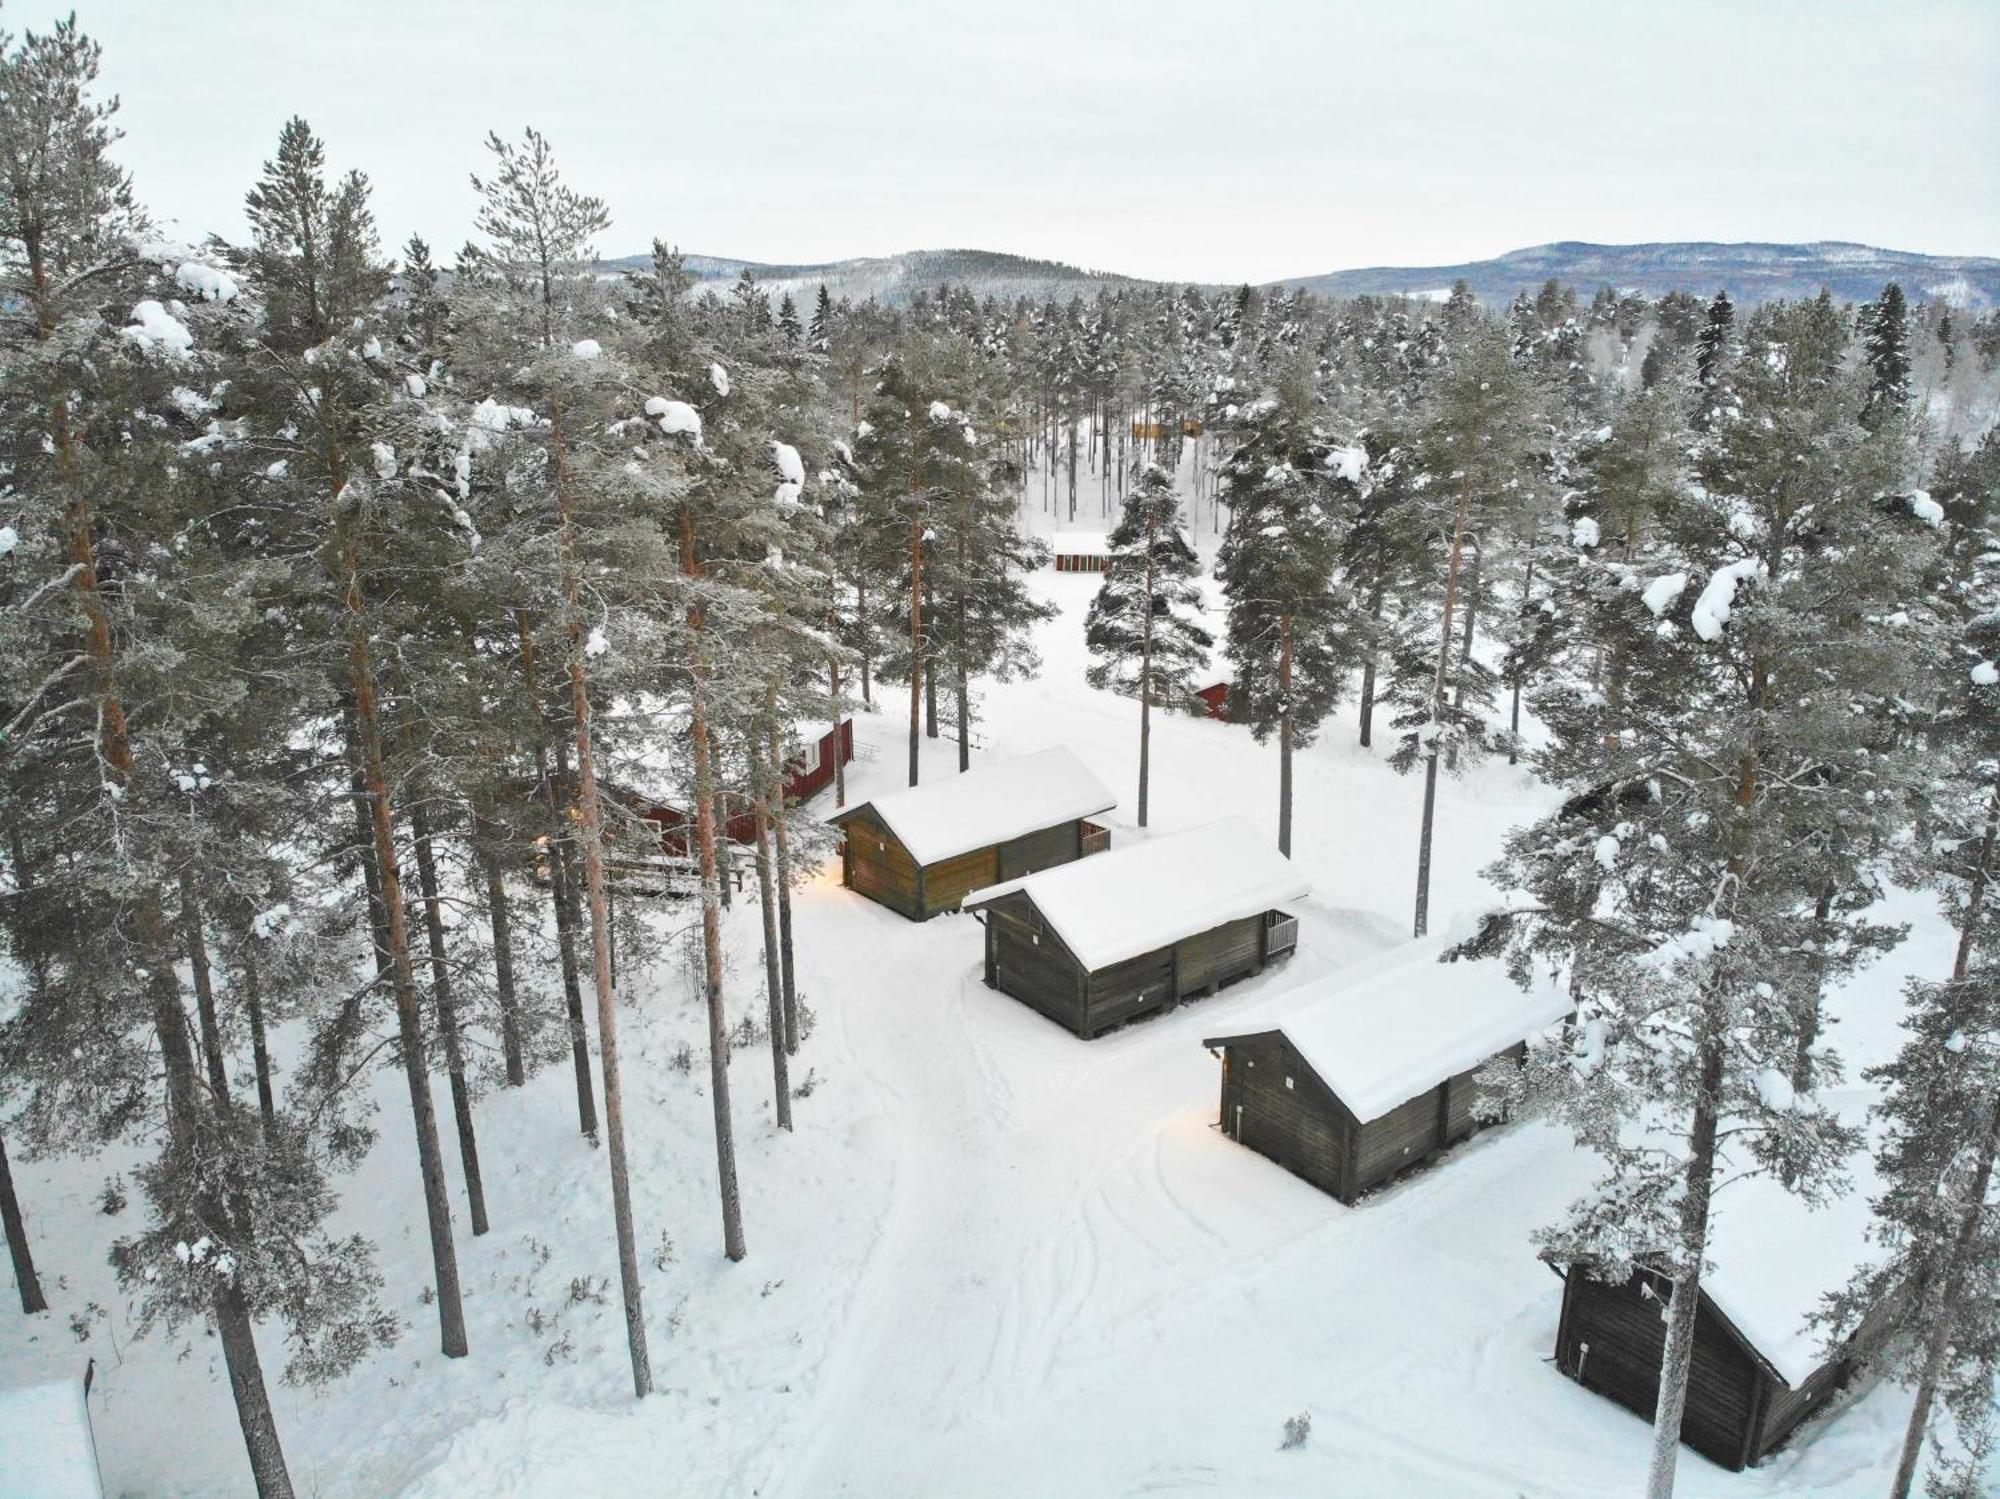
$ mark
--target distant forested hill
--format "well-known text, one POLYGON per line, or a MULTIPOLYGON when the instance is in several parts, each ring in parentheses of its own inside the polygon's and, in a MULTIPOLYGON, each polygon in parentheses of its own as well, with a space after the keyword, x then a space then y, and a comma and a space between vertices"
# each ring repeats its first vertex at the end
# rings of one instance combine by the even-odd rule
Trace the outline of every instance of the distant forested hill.
MULTIPOLYGON (((1799 244, 1688 242, 1606 245, 1569 241, 1520 249, 1491 259, 1427 267, 1369 267, 1294 277, 1275 283, 1337 297, 1370 294, 1440 295, 1462 277, 1485 302, 1503 302, 1552 278, 1586 291, 1605 285, 1655 296, 1676 288, 1705 294, 1725 287, 1739 303, 1814 295, 1823 285, 1841 300, 1860 301, 1875 296, 1886 281, 1898 281, 1913 300, 1943 298, 1976 311, 2000 305, 2000 258, 1926 255, 1834 241, 1799 244)), ((914 292, 948 283, 1007 300, 1094 295, 1102 287, 1140 284, 1137 278, 1051 261, 980 250, 952 249, 807 264, 762 263, 727 257, 690 255, 687 266, 704 282, 732 282, 747 265, 774 296, 789 290, 803 305, 823 281, 835 297, 903 304, 914 292)), ((629 256, 605 263, 615 270, 643 265, 647 257, 629 256)))

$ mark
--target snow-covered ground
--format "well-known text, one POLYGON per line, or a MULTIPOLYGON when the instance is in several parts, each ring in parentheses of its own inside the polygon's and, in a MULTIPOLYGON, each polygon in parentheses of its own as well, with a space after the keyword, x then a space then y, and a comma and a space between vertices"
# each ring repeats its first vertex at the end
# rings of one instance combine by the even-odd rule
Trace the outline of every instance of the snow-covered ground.
MULTIPOLYGON (((477 1104, 493 1232, 458 1241, 472 1353, 458 1362, 438 1357, 419 1191, 398 1076, 383 1075, 382 1142, 345 1191, 340 1224, 376 1238, 405 1337, 330 1390, 274 1392, 291 1468, 301 1494, 774 1496, 1273 1494, 1583 1497, 1634 1493, 1646 1461, 1647 1424, 1563 1379, 1550 1365, 1561 1287, 1527 1243, 1591 1174, 1556 1132, 1530 1122, 1492 1131, 1353 1208, 1344 1208, 1216 1131, 1217 1064, 1198 1043, 1316 975, 1390 965, 1408 934, 1420 786, 1360 748, 1347 710, 1299 761, 1296 858, 1313 883, 1296 958, 1212 998, 1086 1044, 979 982, 980 932, 962 915, 914 926, 817 875, 796 904, 802 988, 818 1022, 792 1072, 814 1081, 789 1138, 773 1130, 767 1054, 739 1051, 732 1069, 749 1258, 722 1259, 699 1010, 676 964, 624 975, 627 1108, 657 1396, 629 1398, 604 1160, 578 1139, 566 1066, 477 1104), (1279 1451, 1285 1421, 1311 1415, 1305 1446, 1279 1451), (692 1072, 672 1066, 683 1042, 697 1048, 692 1072)), ((21 1386, 99 1366, 92 1412, 111 1494, 242 1495, 251 1487, 214 1339, 134 1341, 104 1251, 141 1209, 106 1218, 95 1201, 109 1163, 59 1160, 15 1165, 53 1309, 35 1320, 0 1312, 0 1386, 21 1386), (95 1302, 87 1342, 68 1322, 95 1302)), ((1082 616, 1097 579, 1047 573, 1037 583, 1064 611, 1043 633, 1040 676, 983 692, 982 754, 1005 756, 1063 744, 1125 800, 1106 820, 1130 842, 1137 708, 1083 685, 1082 616)), ((1731 1476, 1684 1452, 1683 1495, 1871 1497, 1883 1490, 1907 1405, 1899 1390, 1876 1389, 1757 1471, 1731 1476)), ((1236 726, 1168 714, 1154 728, 1153 830, 1166 833, 1229 814, 1275 828, 1277 755, 1236 726)), ((1546 804, 1527 772, 1496 763, 1442 787, 1433 907, 1439 927, 1490 898, 1478 874, 1508 827, 1546 804)), ((1926 901, 1909 899, 1894 914, 1918 923, 1909 946, 1842 995, 1839 1040, 1856 1066, 1893 1044, 1899 974, 1944 971, 1949 946, 1926 901)), ((850 801, 901 784, 901 724, 892 700, 860 721, 850 801)), ((731 1016, 762 1010, 755 906, 741 902, 729 918, 731 1016)), ((951 745, 926 744, 926 777, 952 773, 951 745)))

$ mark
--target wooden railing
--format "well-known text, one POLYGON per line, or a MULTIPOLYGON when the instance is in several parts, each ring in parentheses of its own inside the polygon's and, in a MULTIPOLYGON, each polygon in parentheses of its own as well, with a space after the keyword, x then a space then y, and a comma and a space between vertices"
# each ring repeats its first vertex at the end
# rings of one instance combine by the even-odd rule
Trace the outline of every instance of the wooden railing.
POLYGON ((1111 832, 1109 828, 1086 821, 1080 823, 1081 836, 1080 849, 1080 856, 1084 857, 1103 852, 1108 851, 1111 845, 1111 832))
POLYGON ((1294 951, 1298 942, 1298 918, 1282 911, 1274 910, 1266 913, 1266 958, 1274 958, 1294 951))

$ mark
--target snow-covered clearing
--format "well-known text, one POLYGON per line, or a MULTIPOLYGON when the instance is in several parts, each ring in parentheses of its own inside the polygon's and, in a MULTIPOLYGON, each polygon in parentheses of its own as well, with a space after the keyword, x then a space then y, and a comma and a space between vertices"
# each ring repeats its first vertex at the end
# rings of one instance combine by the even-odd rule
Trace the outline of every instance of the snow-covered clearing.
MULTIPOLYGON (((439 1358, 418 1186, 399 1076, 382 1075, 381 1144, 345 1190, 340 1225, 377 1238, 404 1340, 328 1391, 273 1390, 301 1494, 774 1496, 1271 1494, 1583 1497, 1634 1493, 1646 1461, 1646 1423, 1570 1383, 1549 1366, 1561 1288, 1527 1241, 1589 1177, 1589 1164, 1539 1124, 1494 1130, 1353 1208, 1344 1208, 1215 1130, 1217 1065, 1199 1044, 1316 975, 1393 962, 1408 929, 1420 788, 1357 747, 1347 711, 1299 761, 1297 858, 1311 884, 1297 957, 1214 997, 1087 1044, 979 982, 979 931, 962 915, 914 926, 817 875, 796 907, 802 988, 818 1022, 792 1072, 814 1080, 791 1138, 772 1129, 766 1053, 739 1051, 732 1074, 750 1257, 734 1266, 722 1259, 699 1012, 675 963, 624 978, 627 1117, 658 1395, 632 1402, 616 1295, 572 1300, 572 1280, 617 1282, 604 1159, 578 1139, 566 1065, 478 1102, 493 1233, 458 1241, 472 1351, 464 1361, 439 1358), (1284 1421, 1311 1414, 1304 1448, 1278 1451, 1284 1421), (684 1042, 697 1048, 692 1072, 671 1061, 684 1042)), ((53 1309, 46 1317, 0 1316, 0 1383, 23 1386, 99 1365, 93 1413, 110 1493, 242 1495, 251 1487, 214 1340, 133 1342, 104 1251, 141 1209, 106 1218, 95 1201, 108 1165, 74 1160, 15 1164, 53 1309), (93 1301, 105 1310, 82 1343, 67 1324, 93 1301)), ((1097 578, 1049 573, 1038 584, 1065 612, 1043 632, 1040 678, 983 692, 982 754, 1002 757, 1064 744, 1124 802, 1104 819, 1130 843, 1137 708, 1083 685, 1082 616, 1097 578)), ((1684 1452, 1684 1496, 1871 1498, 1882 1490, 1907 1406, 1897 1390, 1874 1390, 1756 1472, 1731 1476, 1684 1452)), ((1235 726, 1172 714, 1154 718, 1154 831, 1240 816, 1269 832, 1276 822, 1276 753, 1235 726)), ((1433 910, 1439 927, 1488 898, 1478 874, 1508 827, 1544 804, 1527 772, 1496 763, 1441 788, 1433 910)), ((1854 1064, 1879 1057, 1893 1036, 1900 973, 1944 971, 1947 944, 1926 902, 1908 899, 1894 913, 1919 923, 1911 944, 1845 994, 1839 1039, 1854 1064)), ((850 803, 901 784, 899 698, 892 690, 881 714, 860 716, 850 803)), ((731 1017, 762 1009, 756 908, 741 901, 729 918, 731 1017)), ((926 743, 926 778, 952 774, 952 745, 926 743)))

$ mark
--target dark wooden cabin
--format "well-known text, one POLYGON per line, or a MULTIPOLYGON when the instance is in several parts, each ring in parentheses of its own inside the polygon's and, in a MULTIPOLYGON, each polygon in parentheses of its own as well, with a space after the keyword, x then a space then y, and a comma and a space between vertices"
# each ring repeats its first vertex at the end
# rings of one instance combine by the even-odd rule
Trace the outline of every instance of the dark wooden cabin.
MULTIPOLYGON (((1864 1151, 1848 1193, 1817 1211, 1769 1180, 1744 1180, 1719 1194, 1695 1332, 1694 1359, 1680 1432, 1683 1444, 1732 1472, 1756 1464, 1780 1447, 1853 1379, 1868 1355, 1892 1329, 1902 1307, 1894 1297, 1873 1309, 1852 1337, 1829 1348, 1807 1322, 1823 1294, 1844 1284, 1853 1267, 1868 1257, 1869 1200, 1877 1189, 1864 1151)), ((1670 1286, 1663 1277, 1642 1268, 1621 1284, 1595 1278, 1584 1266, 1556 1266, 1564 1284, 1555 1358, 1559 1372, 1651 1421, 1655 1413, 1670 1286)), ((1867 1118, 1865 1093, 1842 1089, 1834 1105, 1857 1125, 1867 1118)))
POLYGON ((1307 882, 1267 838, 1240 820, 1233 819, 1140 843, 1088 863, 1044 872, 974 892, 964 902, 985 925, 985 981, 1086 1039, 1138 1017, 1258 971, 1296 948, 1298 919, 1279 907, 1308 893, 1307 882))
POLYGON ((1059 747, 977 767, 967 772, 863 802, 829 819, 841 828, 843 884, 915 921, 958 910, 968 892, 1100 852, 1109 846, 1109 830, 1088 820, 1115 805, 1115 798, 1067 749, 1059 747))
POLYGON ((1571 1002, 1550 988, 1524 993, 1494 963, 1436 963, 1441 944, 1429 943, 1420 959, 1403 961, 1361 982, 1345 982, 1339 973, 1293 992, 1282 1015, 1271 1023, 1204 1041, 1222 1060, 1220 1123, 1224 1133, 1345 1203, 1476 1132, 1482 1123, 1475 1110, 1477 1074, 1491 1059, 1522 1056, 1526 1038, 1567 1014, 1571 1002))

